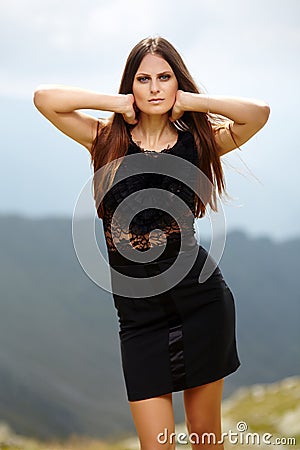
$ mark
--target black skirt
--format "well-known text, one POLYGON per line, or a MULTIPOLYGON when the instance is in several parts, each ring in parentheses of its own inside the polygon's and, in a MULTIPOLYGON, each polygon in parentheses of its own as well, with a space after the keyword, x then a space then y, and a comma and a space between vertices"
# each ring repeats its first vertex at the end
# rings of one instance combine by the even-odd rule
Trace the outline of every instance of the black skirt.
MULTIPOLYGON (((125 296, 112 293, 119 320, 119 334, 122 365, 128 401, 137 401, 191 388, 215 381, 236 371, 240 365, 236 342, 236 323, 234 297, 217 265, 206 282, 199 283, 198 279, 208 254, 204 248, 197 244, 195 261, 186 276, 171 288, 159 294, 141 298, 135 298, 132 292, 125 296)), ((152 277, 163 272, 173 264, 176 256, 170 257, 143 264, 117 264, 117 260, 111 262, 111 266, 119 272, 129 277, 143 278, 152 277)), ((112 287, 114 286, 114 276, 111 275, 112 287)), ((189 251, 185 253, 189 258, 189 251)))

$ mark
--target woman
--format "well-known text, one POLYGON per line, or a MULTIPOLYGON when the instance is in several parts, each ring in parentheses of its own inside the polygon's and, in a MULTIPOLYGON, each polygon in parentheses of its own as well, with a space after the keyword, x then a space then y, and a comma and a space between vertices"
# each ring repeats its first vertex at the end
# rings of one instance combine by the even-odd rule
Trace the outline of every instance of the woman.
MULTIPOLYGON (((218 267, 202 285, 197 280, 208 253, 195 241, 193 223, 194 217, 203 217, 208 204, 216 211, 216 198, 213 190, 208 188, 201 198, 188 187, 166 175, 141 173, 127 178, 111 187, 97 207, 98 214, 103 221, 110 266, 128 277, 146 278, 160 274, 172 265, 180 252, 188 255, 196 248, 196 259, 187 275, 170 289, 136 299, 134 289, 128 288, 126 295, 114 292, 113 296, 120 322, 120 339, 123 369, 128 399, 142 449, 175 449, 172 392, 183 390, 187 429, 194 437, 190 441, 193 449, 208 448, 224 448, 221 442, 217 445, 203 441, 202 433, 214 433, 216 441, 221 440, 221 405, 224 377, 237 370, 240 365, 236 347, 234 298, 218 267), (159 187, 180 197, 188 204, 190 214, 185 213, 181 228, 168 213, 156 208, 144 208, 140 199, 140 211, 131 221, 129 230, 122 227, 122 218, 112 226, 112 218, 116 208, 131 194, 150 187, 159 187), (131 261, 126 252, 120 253, 119 249, 128 249, 128 244, 141 254, 162 245, 162 230, 164 249, 155 262, 131 261)), ((47 85, 37 88, 34 94, 34 103, 38 110, 62 132, 81 144, 90 152, 95 173, 119 158, 127 156, 148 157, 161 163, 166 155, 196 166, 222 195, 225 185, 220 157, 244 144, 263 127, 268 119, 270 108, 265 102, 251 99, 210 95, 200 93, 179 54, 167 40, 159 37, 144 39, 135 46, 128 57, 118 94, 112 95, 66 86, 47 85), (97 119, 79 110, 92 109, 113 112, 109 120, 97 119)), ((95 183, 96 199, 102 183, 95 183)), ((118 171, 109 170, 112 182, 118 171)), ((145 163, 150 165, 150 158, 146 158, 145 163)), ((117 286, 114 275, 111 280, 117 286)))

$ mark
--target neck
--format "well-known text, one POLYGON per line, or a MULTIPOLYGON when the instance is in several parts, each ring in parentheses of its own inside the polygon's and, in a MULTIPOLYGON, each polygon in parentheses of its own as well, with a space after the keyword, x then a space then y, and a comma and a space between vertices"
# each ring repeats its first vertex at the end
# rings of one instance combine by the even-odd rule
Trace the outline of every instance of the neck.
POLYGON ((151 116, 140 113, 139 121, 132 131, 133 136, 135 140, 143 142, 143 147, 151 149, 156 149, 167 143, 171 144, 177 136, 177 132, 175 126, 170 122, 168 114, 162 116, 158 115, 151 115, 151 116))

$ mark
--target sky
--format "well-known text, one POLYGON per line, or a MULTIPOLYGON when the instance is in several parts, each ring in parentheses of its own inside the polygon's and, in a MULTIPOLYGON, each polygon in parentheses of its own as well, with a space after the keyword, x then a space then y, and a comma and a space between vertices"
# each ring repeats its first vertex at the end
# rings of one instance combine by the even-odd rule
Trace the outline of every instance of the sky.
MULTIPOLYGON (((0 0, 0 102, 1 159, 0 172, 1 194, 0 213, 21 214, 30 217, 71 217, 80 191, 91 175, 90 157, 86 149, 61 133, 36 110, 32 101, 34 89, 40 84, 48 83, 71 85, 107 93, 116 93, 127 56, 133 46, 144 37, 161 35, 172 42, 182 56, 199 87, 211 94, 255 98, 265 101, 272 107, 267 125, 246 144, 222 157, 227 191, 233 200, 223 203, 226 218, 227 230, 241 229, 253 236, 266 236, 280 241, 300 235, 300 210, 297 183, 300 160, 300 150, 295 133, 298 128, 300 29, 300 3, 296 0, 277 1, 241 0, 164 0, 109 0, 58 0, 0 0)), ((198 228, 209 230, 209 219, 201 219, 196 223, 198 228)), ((88 111, 98 117, 106 115, 98 111, 88 111)))

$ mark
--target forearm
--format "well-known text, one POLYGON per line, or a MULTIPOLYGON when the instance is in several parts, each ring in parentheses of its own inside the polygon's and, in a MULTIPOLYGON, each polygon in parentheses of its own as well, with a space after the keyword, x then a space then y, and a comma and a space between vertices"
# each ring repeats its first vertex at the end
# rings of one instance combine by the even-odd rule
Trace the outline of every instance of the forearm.
POLYGON ((269 106, 263 101, 254 99, 237 97, 231 97, 215 95, 197 94, 186 92, 182 92, 180 100, 183 111, 208 112, 224 116, 232 120, 238 124, 245 124, 251 121, 251 122, 264 123, 269 113, 269 106))
POLYGON ((105 111, 118 112, 122 113, 128 104, 127 96, 121 94, 111 95, 105 94, 90 90, 83 89, 75 87, 59 85, 41 85, 34 91, 34 102, 36 106, 42 108, 45 106, 57 113, 66 113, 81 109, 92 109, 105 111))

